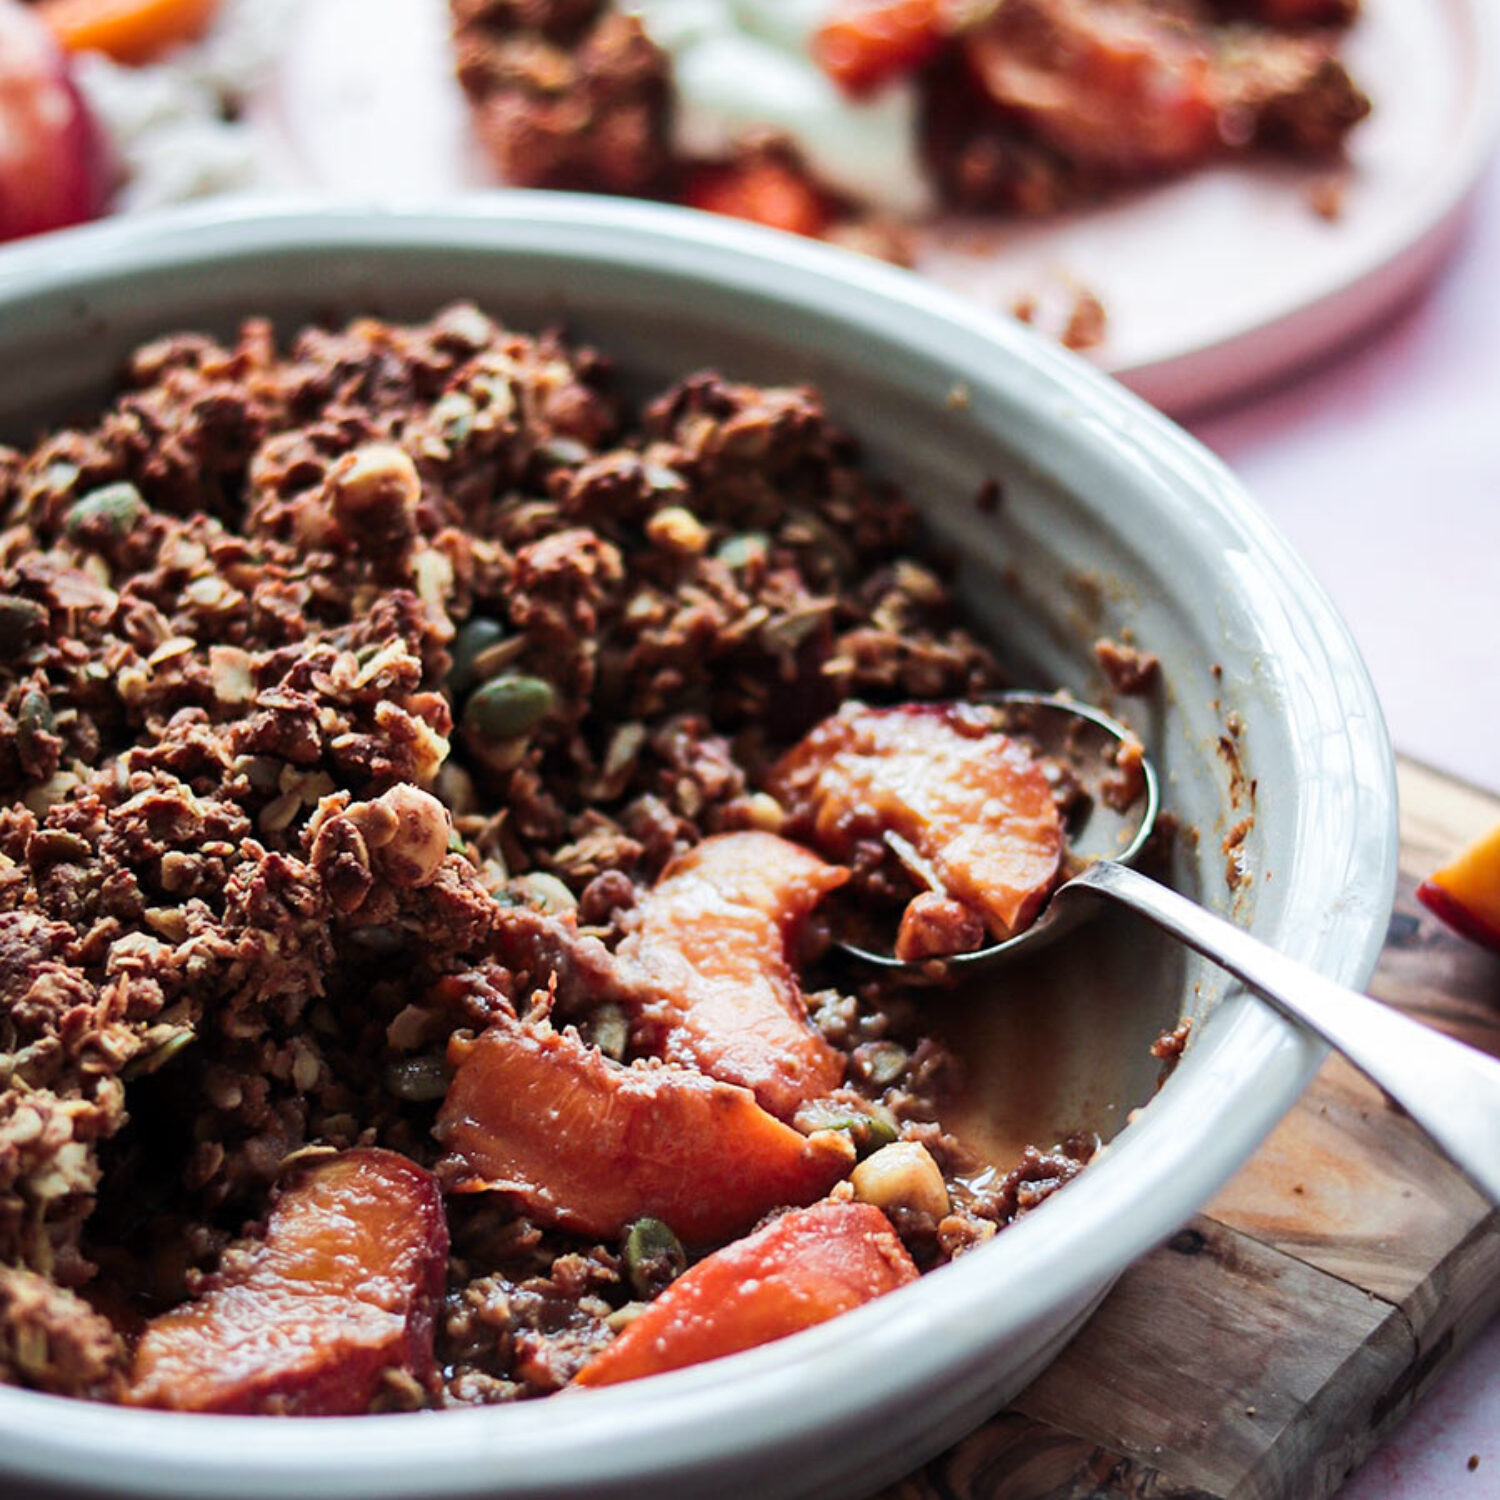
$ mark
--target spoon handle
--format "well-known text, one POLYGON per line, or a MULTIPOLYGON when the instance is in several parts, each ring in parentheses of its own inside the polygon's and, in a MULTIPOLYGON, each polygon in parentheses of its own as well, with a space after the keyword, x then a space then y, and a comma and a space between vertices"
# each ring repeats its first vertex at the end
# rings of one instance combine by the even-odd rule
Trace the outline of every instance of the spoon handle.
POLYGON ((1072 883, 1126 905, 1242 981, 1282 1013, 1317 1033, 1396 1100, 1491 1201, 1500 1205, 1500 1062, 1324 977, 1162 885, 1124 866, 1101 860, 1072 883))

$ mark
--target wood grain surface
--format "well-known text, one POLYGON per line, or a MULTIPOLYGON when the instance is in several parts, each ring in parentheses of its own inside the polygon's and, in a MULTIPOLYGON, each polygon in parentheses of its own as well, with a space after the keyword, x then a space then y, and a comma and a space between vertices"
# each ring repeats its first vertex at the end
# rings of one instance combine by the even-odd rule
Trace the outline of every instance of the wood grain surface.
MULTIPOLYGON (((877 1500, 1327 1500, 1500 1305, 1500 1218, 1377 1088, 1335 1058, 1252 1160, 1201 1215, 1129 1270, 1073 1343, 1012 1406, 877 1500)), ((1500 801, 1411 763, 1401 763, 1401 877, 1389 938, 1370 990, 1379 998, 1500 1056, 1500 958, 1453 935, 1415 901, 1416 882, 1500 820, 1500 801)))

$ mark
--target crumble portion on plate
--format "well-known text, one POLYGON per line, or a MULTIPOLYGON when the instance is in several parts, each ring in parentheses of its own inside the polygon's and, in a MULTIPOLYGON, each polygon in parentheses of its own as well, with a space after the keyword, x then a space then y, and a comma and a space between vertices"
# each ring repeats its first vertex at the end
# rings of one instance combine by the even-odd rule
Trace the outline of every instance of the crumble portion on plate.
POLYGON ((1232 4, 1224 0, 1006 0, 979 7, 935 0, 832 0, 829 5, 710 0, 452 0, 458 75, 474 107, 478 128, 502 174, 514 183, 663 196, 810 234, 871 235, 870 222, 918 220, 937 208, 1037 216, 1092 201, 1121 186, 1187 172, 1199 165, 1255 150, 1314 162, 1334 160, 1370 105, 1338 57, 1344 33, 1356 16, 1352 0, 1232 4))

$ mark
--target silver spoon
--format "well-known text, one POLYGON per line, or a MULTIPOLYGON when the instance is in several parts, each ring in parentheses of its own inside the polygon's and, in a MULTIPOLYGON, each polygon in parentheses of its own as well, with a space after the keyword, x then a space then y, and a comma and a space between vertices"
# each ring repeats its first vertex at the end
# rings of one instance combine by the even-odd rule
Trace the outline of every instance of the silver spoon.
MULTIPOLYGON (((1009 940, 943 959, 910 963, 848 942, 840 946, 864 963, 918 977, 998 964, 1049 942, 1087 915, 1093 897, 1125 905, 1243 982, 1278 1011, 1318 1035, 1394 1098, 1493 1203, 1500 1204, 1500 1061, 1412 1020, 1366 996, 1331 981, 1131 867, 1148 840, 1159 810, 1158 781, 1148 759, 1143 765, 1145 792, 1121 815, 1095 794, 1085 822, 1070 831, 1070 848, 1085 867, 1057 888, 1035 923, 1009 940)), ((1080 769, 1089 790, 1122 744, 1136 739, 1125 727, 1095 708, 1037 694, 1012 692, 993 699, 1011 726, 1028 734, 1044 752, 1080 769)))

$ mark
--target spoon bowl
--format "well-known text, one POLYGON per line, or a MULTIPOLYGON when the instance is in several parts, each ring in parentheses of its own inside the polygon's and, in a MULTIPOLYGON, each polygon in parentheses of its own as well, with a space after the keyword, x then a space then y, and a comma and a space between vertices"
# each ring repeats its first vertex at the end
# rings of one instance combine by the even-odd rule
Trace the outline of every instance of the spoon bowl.
MULTIPOLYGON (((1133 867, 1151 838, 1160 810, 1159 777, 1149 757, 1140 756, 1140 788, 1127 802, 1109 790, 1109 779, 1118 776, 1120 752, 1140 750, 1140 740, 1128 727, 1099 708, 1062 695, 1018 690, 990 694, 980 701, 997 710, 997 730, 1027 738, 1046 760, 1064 763, 1074 775, 1082 790, 1067 818, 1068 856, 1065 879, 1032 923, 1009 938, 971 951, 911 962, 852 940, 840 941, 839 948, 866 965, 907 973, 914 981, 945 979, 1038 950, 1071 929, 1084 911, 1074 901, 1060 898, 1080 871, 1103 859, 1133 867)), ((908 869, 922 869, 908 858, 908 869)))

